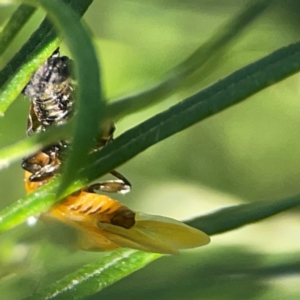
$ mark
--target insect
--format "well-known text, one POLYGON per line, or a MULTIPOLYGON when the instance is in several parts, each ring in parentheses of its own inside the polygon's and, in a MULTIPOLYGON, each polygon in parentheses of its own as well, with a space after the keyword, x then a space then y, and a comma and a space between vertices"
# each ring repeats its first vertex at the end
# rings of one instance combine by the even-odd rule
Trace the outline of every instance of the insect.
MULTIPOLYGON (((209 237, 201 231, 169 218, 138 213, 133 211, 124 205, 106 195, 96 193, 96 191, 125 193, 129 191, 131 187, 130 181, 113 169, 110 173, 118 179, 93 184, 70 195, 51 207, 39 217, 45 222, 59 222, 75 230, 76 244, 80 249, 92 251, 110 250, 122 247, 126 247, 153 252, 173 254, 182 249, 198 247, 209 243, 209 237)), ((27 129, 28 135, 40 131, 45 131, 50 126, 63 124, 73 114, 73 86, 70 74, 70 59, 65 56, 61 57, 57 49, 52 55, 37 71, 24 89, 24 94, 31 99, 27 129)), ((51 180, 59 171, 69 141, 60 141, 23 160, 22 166, 25 170, 25 188, 28 193, 32 192, 51 180)), ((115 128, 113 122, 107 122, 103 127, 93 151, 103 147, 112 139, 115 128)))
MULTIPOLYGON (((198 247, 208 244, 211 239, 203 232, 173 219, 160 216, 149 215, 141 213, 137 213, 115 200, 107 196, 89 192, 87 188, 74 193, 64 199, 60 202, 54 205, 46 212, 41 215, 41 219, 45 222, 60 222, 75 230, 75 246, 83 250, 92 251, 105 251, 125 247, 151 252, 167 254, 176 254, 179 250, 198 247)), ((29 180, 31 174, 25 171, 25 189, 29 193, 35 190, 50 180, 50 178, 37 182, 33 182, 29 180)))
MULTIPOLYGON (((34 74, 23 90, 23 94, 31 99, 27 124, 27 133, 29 136, 36 132, 45 131, 49 126, 56 125, 60 125, 66 122, 68 118, 72 115, 74 103, 73 90, 73 81, 71 75, 71 60, 66 56, 61 56, 58 48, 53 53, 34 74)), ((42 180, 54 174, 59 167, 62 159, 63 151, 68 146, 68 141, 60 141, 44 149, 39 153, 24 159, 21 166, 32 174, 30 180, 35 181, 42 180)))
MULTIPOLYGON (((71 71, 72 60, 66 56, 61 56, 58 48, 53 53, 34 74, 23 90, 23 94, 31 100, 27 122, 27 133, 29 136, 36 132, 45 131, 51 126, 64 124, 72 115, 74 110, 74 86, 71 71)), ((31 181, 38 181, 53 176, 59 167, 65 151, 70 141, 66 140, 62 140, 44 149, 37 155, 34 155, 24 159, 21 166, 32 174, 30 178, 31 181)), ((112 139, 115 128, 113 122, 106 121, 102 128, 101 133, 95 142, 95 151, 106 145, 112 139)))
MULTIPOLYGON (((169 218, 158 216, 154 216, 141 213, 137 213, 115 200, 107 196, 95 193, 96 189, 102 192, 115 192, 124 193, 129 191, 131 186, 127 179, 117 172, 113 170, 111 173, 119 179, 117 180, 111 180, 93 184, 81 190, 70 195, 58 203, 50 207, 49 210, 41 215, 41 220, 47 223, 59 222, 75 230, 75 246, 83 250, 94 251, 102 251, 111 250, 122 247, 127 247, 145 251, 169 254, 175 254, 181 249, 193 248, 208 244, 210 240, 208 236, 201 231, 169 218)), ((61 163, 58 158, 60 150, 56 149, 55 159, 49 164, 49 156, 46 152, 41 151, 31 157, 31 167, 37 176, 36 170, 47 167, 49 171, 46 176, 36 178, 32 179, 33 174, 29 171, 25 171, 25 188, 28 194, 34 191, 51 180, 54 175, 51 175, 50 168, 52 164, 57 171, 61 163)), ((49 148, 49 153, 53 150, 49 148)))
POLYGON ((70 117, 73 110, 74 101, 73 92, 73 81, 71 75, 71 60, 66 56, 61 56, 58 48, 35 73, 26 86, 23 91, 24 95, 31 99, 28 119, 27 130, 28 135, 38 131, 45 131, 50 126, 54 124, 59 125, 64 123, 70 117))

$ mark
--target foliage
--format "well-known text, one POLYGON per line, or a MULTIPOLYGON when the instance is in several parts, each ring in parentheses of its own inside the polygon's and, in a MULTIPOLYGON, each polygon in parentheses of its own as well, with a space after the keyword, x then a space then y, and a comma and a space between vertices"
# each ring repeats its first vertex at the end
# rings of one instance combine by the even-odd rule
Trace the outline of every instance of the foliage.
MULTIPOLYGON (((44 133, 37 134, 32 138, 22 137, 1 143, 0 158, 0 167, 8 167, 21 158, 56 140, 73 135, 73 144, 63 174, 42 187, 38 191, 11 203, 5 203, 6 207, 0 213, 0 227, 2 238, 0 250, 3 254, 1 273, 3 292, 10 298, 47 299, 83 299, 100 291, 104 295, 110 291, 102 290, 112 284, 117 288, 110 293, 124 295, 124 284, 119 290, 117 281, 123 278, 130 281, 130 275, 156 259, 164 260, 160 255, 125 249, 102 255, 95 253, 84 254, 72 253, 68 258, 61 261, 53 253, 58 250, 62 257, 68 257, 68 253, 47 241, 38 243, 35 239, 44 233, 40 227, 34 228, 30 234, 24 225, 14 228, 29 217, 38 214, 63 197, 121 165, 151 147, 199 122, 215 115, 272 85, 282 85, 279 82, 300 71, 300 43, 294 43, 279 49, 235 71, 221 80, 216 80, 207 87, 203 88, 222 65, 228 51, 259 16, 275 7, 275 1, 257 1, 245 6, 213 34, 207 42, 197 46, 191 55, 179 58, 180 62, 158 78, 153 85, 138 93, 110 102, 103 88, 106 78, 102 75, 105 61, 98 62, 97 50, 87 26, 79 20, 92 2, 87 0, 38 0, 29 3, 45 10, 48 16, 9 61, 5 61, 0 76, 0 110, 3 116, 22 90, 35 70, 57 47, 63 39, 75 63, 77 90, 78 112, 72 122, 44 133), (134 127, 126 131, 98 152, 88 154, 96 134, 97 124, 108 117, 115 119, 132 117, 134 127), (134 122, 139 111, 151 110, 154 105, 165 105, 166 109, 141 122, 134 122), (44 274, 38 288, 34 286, 37 264, 42 258, 47 259, 40 271, 44 274), (18 259, 8 253, 16 252, 19 248, 32 253, 18 259), (170 106, 168 100, 176 96, 182 101, 170 106), (25 241, 32 241, 33 246, 24 246, 25 241), (15 286, 21 287, 17 292, 15 286)), ((299 257, 288 260, 283 256, 270 261, 269 257, 229 247, 229 242, 227 248, 217 249, 213 247, 184 257, 182 265, 190 269, 185 280, 179 273, 168 274, 168 270, 172 269, 172 263, 166 259, 164 270, 158 265, 160 275, 147 268, 139 272, 143 274, 137 284, 128 285, 129 299, 146 298, 140 285, 144 285, 149 300, 156 293, 149 283, 157 276, 164 279, 156 298, 171 299, 178 297, 212 299, 223 299, 224 293, 230 298, 243 293, 246 287, 252 292, 246 296, 250 299, 260 295, 263 299, 268 279, 289 274, 299 274, 299 257), (228 274, 239 279, 230 282, 231 289, 226 289, 225 278, 228 274), (171 291, 167 287, 175 282, 181 282, 180 286, 171 291), (256 262, 251 267, 243 265, 246 260, 256 262), (213 285, 214 281, 218 282, 219 290, 213 285), (201 281, 197 289, 199 277, 201 281)), ((187 223, 212 235, 234 230, 244 225, 260 221, 300 205, 300 195, 292 196, 283 193, 280 200, 263 200, 235 205, 218 205, 221 210, 187 220, 187 223)), ((0 37, 1 52, 5 53, 14 39, 35 11, 31 6, 21 4, 7 22, 0 37)), ((183 153, 182 160, 188 159, 193 154, 183 153)), ((174 152, 180 154, 180 145, 174 152)), ((125 4, 117 1, 116 7, 125 4)), ((160 165, 160 156, 155 161, 160 165)), ((189 147, 192 153, 195 145, 189 147)), ((235 171, 228 168, 227 173, 235 171)), ((184 165, 179 167, 184 172, 184 165)), ((185 198, 183 205, 188 205, 185 198)), ((270 295, 275 291, 270 288, 270 295)))

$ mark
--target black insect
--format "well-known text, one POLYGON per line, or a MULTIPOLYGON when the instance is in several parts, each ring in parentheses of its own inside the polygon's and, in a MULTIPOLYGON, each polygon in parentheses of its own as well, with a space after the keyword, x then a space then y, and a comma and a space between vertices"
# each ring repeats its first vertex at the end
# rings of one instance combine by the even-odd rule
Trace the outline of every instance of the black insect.
POLYGON ((35 73, 30 80, 24 89, 22 93, 31 99, 27 129, 28 136, 37 131, 45 131, 48 126, 55 125, 59 125, 65 123, 70 116, 73 110, 74 99, 73 94, 73 81, 71 75, 71 60, 66 56, 61 56, 58 48, 35 73))

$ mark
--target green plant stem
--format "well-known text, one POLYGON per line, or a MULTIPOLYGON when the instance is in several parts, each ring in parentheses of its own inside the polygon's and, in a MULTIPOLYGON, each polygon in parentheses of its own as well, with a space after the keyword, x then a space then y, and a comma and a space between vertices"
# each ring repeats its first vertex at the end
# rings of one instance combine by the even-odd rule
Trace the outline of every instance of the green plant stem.
POLYGON ((113 252, 96 263, 86 265, 82 268, 68 275, 42 291, 27 298, 27 300, 48 299, 84 299, 88 296, 97 292, 139 269, 161 256, 161 255, 153 253, 148 253, 127 249, 122 249, 113 252))
POLYGON ((63 126, 57 127, 53 127, 48 130, 47 133, 43 132, 41 134, 32 136, 31 138, 27 138, 20 141, 12 145, 13 146, 6 147, 0 150, 0 170, 1 170, 9 166, 11 162, 16 161, 21 158, 20 155, 20 149, 22 149, 22 157, 30 156, 32 154, 47 146, 57 142, 57 141, 69 139, 71 135, 73 123, 69 122, 69 123, 63 126))
POLYGON ((75 62, 75 75, 78 85, 76 93, 77 99, 77 111, 73 120, 75 129, 72 141, 72 146, 67 156, 67 160, 64 166, 64 170, 61 184, 58 193, 62 192, 75 178, 76 171, 86 165, 87 159, 87 155, 94 145, 96 137, 99 132, 98 126, 104 118, 105 108, 105 103, 103 99, 100 83, 100 73, 96 53, 89 35, 87 31, 80 21, 79 16, 72 11, 67 5, 58 0, 39 0, 39 2, 47 12, 54 23, 60 30, 63 35, 75 62))
POLYGON ((13 14, 1 32, 0 37, 0 54, 1 56, 13 40, 14 38, 30 18, 35 11, 36 9, 33 7, 25 4, 21 4, 13 14))
POLYGON ((112 170, 148 148, 165 139, 185 129, 242 101, 261 90, 278 82, 294 74, 300 70, 300 42, 286 47, 282 48, 256 62, 249 65, 233 73, 225 78, 165 111, 151 118, 139 125, 127 131, 105 147, 100 151, 91 155, 90 164, 79 175, 90 180, 94 180, 112 170))
POLYGON ((296 196, 278 200, 254 202, 252 203, 237 205, 229 207, 224 208, 212 213, 189 220, 186 223, 191 226, 201 229, 209 235, 214 235, 229 231, 233 229, 238 229, 241 225, 244 226, 248 224, 254 223, 287 210, 294 208, 300 205, 300 195, 296 195, 296 196))

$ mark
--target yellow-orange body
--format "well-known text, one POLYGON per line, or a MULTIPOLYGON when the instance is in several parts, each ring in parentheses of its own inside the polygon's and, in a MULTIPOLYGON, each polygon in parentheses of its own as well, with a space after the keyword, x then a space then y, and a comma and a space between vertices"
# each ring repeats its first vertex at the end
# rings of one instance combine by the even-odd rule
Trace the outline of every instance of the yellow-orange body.
MULTIPOLYGON (((198 247, 209 243, 210 239, 206 234, 199 230, 186 225, 178 221, 169 218, 138 213, 134 212, 124 205, 113 199, 107 196, 88 192, 83 189, 70 195, 58 203, 54 205, 40 217, 43 221, 52 220, 57 220, 75 229, 77 233, 77 246, 83 250, 98 251, 112 250, 121 247, 128 247, 145 251, 172 254, 176 253, 181 249, 198 247)), ((25 171, 25 188, 28 194, 49 181, 51 178, 38 182, 31 182, 29 178, 31 174, 25 171)))

